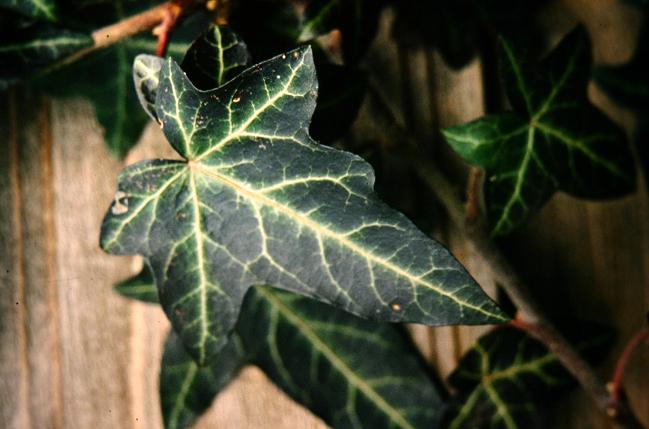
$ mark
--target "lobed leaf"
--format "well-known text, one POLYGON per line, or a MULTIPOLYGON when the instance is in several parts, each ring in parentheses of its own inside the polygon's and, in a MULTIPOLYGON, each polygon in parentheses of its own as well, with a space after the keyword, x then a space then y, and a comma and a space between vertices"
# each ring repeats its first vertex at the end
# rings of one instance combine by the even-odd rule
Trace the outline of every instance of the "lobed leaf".
POLYGON ((167 341, 160 379, 162 408, 167 429, 186 427, 209 406, 211 401, 244 364, 252 363, 258 366, 291 397, 305 406, 335 428, 438 428, 446 407, 430 378, 415 349, 399 327, 390 324, 367 321, 315 301, 267 287, 255 286, 247 293, 235 332, 226 348, 209 361, 207 367, 197 367, 173 333, 167 341))
MULTIPOLYGON (((444 426, 450 429, 524 429, 542 426, 539 409, 541 405, 557 393, 573 384, 573 380, 554 355, 547 348, 518 329, 509 327, 494 330, 480 338, 476 344, 464 355, 457 368, 449 378, 449 383, 458 390, 455 399, 457 405, 450 415, 448 424, 444 426)), ((593 354, 610 340, 608 332, 589 326, 582 326, 575 342, 579 351, 589 354, 593 354)))
POLYGON ((443 130, 445 138, 456 152, 467 162, 485 168, 487 177, 485 192, 489 216, 495 235, 509 233, 521 225, 543 205, 556 190, 562 190, 579 197, 604 198, 619 196, 631 191, 635 184, 635 169, 623 132, 587 101, 586 86, 589 78, 590 46, 583 30, 578 29, 565 38, 550 56, 540 64, 526 62, 522 54, 509 40, 501 39, 504 72, 512 111, 484 117, 472 122, 443 130))
POLYGON ((153 269, 163 308, 190 352, 202 364, 222 348, 236 321, 244 294, 252 284, 266 284, 313 297, 358 315, 397 322, 410 321, 434 325, 496 323, 507 319, 448 251, 415 228, 403 215, 387 207, 372 192, 374 177, 370 166, 357 156, 316 144, 306 133, 314 109, 317 87, 311 49, 303 47, 254 66, 217 89, 199 92, 173 60, 168 60, 163 68, 157 93, 156 111, 168 140, 185 161, 155 160, 132 165, 120 174, 117 197, 103 222, 100 246, 111 254, 142 254, 153 269))
POLYGON ((195 41, 189 48, 181 64, 181 68, 185 71, 197 88, 205 90, 212 89, 220 86, 240 73, 250 64, 251 59, 246 44, 229 27, 221 26, 212 26, 195 41))

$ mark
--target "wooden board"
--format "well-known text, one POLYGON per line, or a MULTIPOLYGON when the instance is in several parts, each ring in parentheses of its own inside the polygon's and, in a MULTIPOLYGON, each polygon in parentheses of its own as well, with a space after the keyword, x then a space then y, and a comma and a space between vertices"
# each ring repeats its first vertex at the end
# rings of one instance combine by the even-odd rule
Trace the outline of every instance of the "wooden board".
MULTIPOLYGON (((0 228, 0 282, 3 293, 0 302, 0 428, 128 428, 157 429, 162 427, 157 395, 157 379, 162 343, 170 324, 159 308, 122 299, 111 290, 114 283, 138 271, 140 260, 106 255, 98 249, 99 224, 115 190, 116 177, 123 164, 112 159, 103 147, 102 134, 86 101, 50 101, 22 92, 0 97, 0 228)), ((600 369, 605 377, 627 339, 644 323, 644 315, 649 306, 649 204, 644 187, 634 195, 614 202, 591 203, 558 194, 528 228, 504 243, 514 262, 554 316, 569 314, 603 321, 617 328, 619 338, 600 369)), ((369 61, 380 66, 379 80, 386 94, 412 113, 409 125, 424 139, 433 138, 432 126, 447 125, 471 119, 483 113, 480 64, 476 62, 460 73, 448 70, 433 52, 421 49, 400 55, 389 35, 389 16, 369 61), (401 97, 404 87, 412 90, 410 97, 401 97)), ((327 426, 272 385, 259 370, 250 366, 226 389, 196 427, 203 428, 323 428, 327 426)), ((452 370, 462 353, 485 328, 412 328, 414 338, 429 362, 444 375, 452 370)), ((590 23, 588 28, 599 35, 598 57, 619 62, 632 51, 627 48, 619 59, 615 43, 631 43, 603 31, 613 31, 625 22, 627 10, 616 15, 601 12, 613 7, 611 1, 564 1, 576 17, 590 23)), ((610 428, 606 420, 577 389, 563 403, 557 414, 557 428, 610 428)), ((645 424, 649 425, 649 350, 643 348, 634 357, 626 380, 634 408, 645 424)), ((489 291, 495 289, 487 268, 450 230, 437 232, 489 291)), ((157 127, 150 126, 127 162, 169 154, 157 127)), ((625 111, 617 114, 624 123, 625 111)), ((396 112, 403 119, 405 109, 396 112)), ((362 114, 358 126, 364 127, 362 114)))

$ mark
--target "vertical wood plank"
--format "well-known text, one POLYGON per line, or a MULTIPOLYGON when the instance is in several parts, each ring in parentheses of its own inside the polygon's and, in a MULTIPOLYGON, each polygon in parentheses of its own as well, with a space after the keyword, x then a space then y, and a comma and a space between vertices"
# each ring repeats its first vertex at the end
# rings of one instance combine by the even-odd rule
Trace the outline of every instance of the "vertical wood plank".
POLYGON ((54 204, 58 305, 60 309, 60 320, 63 393, 63 414, 65 427, 108 428, 132 426, 134 420, 128 383, 130 319, 130 307, 113 292, 111 285, 131 272, 129 258, 116 258, 105 254, 98 248, 98 235, 103 215, 115 191, 116 176, 121 166, 109 156, 88 103, 75 101, 54 101, 52 105, 52 180, 54 188, 54 204))

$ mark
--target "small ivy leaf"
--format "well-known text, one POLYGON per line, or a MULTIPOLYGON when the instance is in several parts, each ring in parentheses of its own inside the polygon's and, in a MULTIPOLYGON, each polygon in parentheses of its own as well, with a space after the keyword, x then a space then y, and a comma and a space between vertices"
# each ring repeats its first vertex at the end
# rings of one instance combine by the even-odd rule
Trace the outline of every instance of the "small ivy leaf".
POLYGON ((181 64, 181 68, 185 71, 194 85, 199 89, 206 90, 215 88, 220 86, 240 73, 249 65, 251 59, 246 44, 229 27, 221 26, 213 26, 199 37, 189 48, 181 64))
MULTIPOLYGON (((250 57, 246 46, 232 30, 224 26, 212 26, 190 45, 181 64, 183 70, 197 88, 206 90, 216 88, 240 73, 243 67, 249 65, 250 57)), ((155 102, 159 80, 160 71, 164 63, 164 59, 153 55, 141 54, 136 57, 133 66, 133 76, 136 92, 143 108, 152 119, 158 120, 155 110, 155 102)))
MULTIPOLYGON (((464 355, 457 368, 449 378, 449 383, 458 390, 453 402, 457 404, 447 418, 446 429, 471 429, 475 428, 494 429, 525 429, 539 426, 539 415, 538 404, 545 403, 559 392, 570 386, 575 382, 552 353, 540 343, 518 329, 507 327, 494 330, 480 338, 474 346, 464 355)), ((592 357, 600 354, 610 343, 611 338, 610 331, 595 326, 581 324, 578 330, 572 330, 573 341, 580 352, 592 357)))
POLYGON ((101 247, 111 254, 142 254, 153 268, 163 307, 192 355, 202 364, 219 351, 235 323, 244 294, 252 284, 268 284, 320 299, 359 315, 397 322, 410 321, 434 325, 496 323, 507 319, 448 251, 419 231, 403 215, 387 207, 372 192, 374 176, 370 166, 355 155, 315 144, 306 133, 315 105, 317 86, 311 48, 303 47, 256 65, 214 91, 197 91, 175 62, 169 58, 162 71, 155 108, 169 142, 186 161, 151 160, 130 166, 120 175, 118 196, 102 225, 101 247))
POLYGON ((298 42, 307 42, 338 28, 342 34, 342 47, 345 64, 357 64, 361 59, 374 38, 377 31, 380 14, 386 3, 386 0, 311 0, 305 10, 300 23, 298 42))
POLYGON ((115 291, 127 298, 137 300, 148 303, 159 303, 158 294, 157 290, 155 287, 153 276, 149 268, 145 268, 139 274, 120 283, 114 286, 115 291))
MULTIPOLYGON (((172 333, 167 341, 160 379, 160 393, 166 429, 186 427, 207 408, 212 400, 244 364, 256 364, 289 395, 336 428, 356 427, 437 429, 446 407, 413 346, 399 326, 364 320, 316 301, 267 287, 257 286, 251 288, 243 302, 240 318, 228 345, 204 367, 197 366, 185 350, 178 337, 172 333)), ((150 289, 156 288, 151 279, 150 289)))
POLYGON ((21 30, 5 34, 0 49, 0 90, 4 90, 10 86, 19 82, 26 76, 63 58, 75 52, 92 45, 93 41, 90 35, 54 27, 48 24, 37 24, 21 30))
POLYGON ((164 63, 164 59, 155 55, 141 54, 135 58, 133 65, 133 80, 137 96, 144 110, 153 120, 158 121, 157 114, 155 110, 155 102, 159 80, 160 71, 164 63))
POLYGON ((214 358, 211 364, 203 367, 198 366, 186 351, 181 340, 172 330, 166 341, 162 360, 159 383, 160 393, 160 401, 165 429, 179 429, 189 427, 210 405, 215 396, 234 378, 245 362, 245 357, 235 334, 219 354, 214 358))
POLYGON ((333 428, 380 428, 438 429, 445 406, 416 351, 398 326, 364 320, 309 299, 267 287, 256 287, 251 289, 245 301, 237 331, 245 349, 252 354, 252 362, 258 366, 278 385, 294 399, 308 408, 333 428))
POLYGON ((0 9, 5 9, 17 12, 25 16, 32 18, 49 21, 57 21, 58 9, 55 0, 0 0, 0 9))
POLYGON ((635 169, 623 132, 587 101, 586 89, 589 73, 590 49, 585 31, 578 29, 566 37, 550 56, 539 64, 527 63, 509 40, 501 39, 503 62, 502 66, 507 82, 508 96, 514 111, 486 116, 470 123, 442 130, 445 138, 456 152, 469 163, 486 169, 485 197, 494 235, 507 234, 521 225, 543 205, 556 190, 562 190, 579 197, 602 198, 621 196, 633 190, 635 183, 635 169))

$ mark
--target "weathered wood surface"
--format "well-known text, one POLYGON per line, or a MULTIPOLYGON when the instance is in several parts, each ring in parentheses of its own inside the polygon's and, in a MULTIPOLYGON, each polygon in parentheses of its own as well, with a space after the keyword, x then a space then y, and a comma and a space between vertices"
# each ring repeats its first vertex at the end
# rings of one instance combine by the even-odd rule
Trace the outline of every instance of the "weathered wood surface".
MULTIPOLYGON (((161 428, 157 395, 157 375, 164 336, 169 324, 159 308, 125 300, 112 292, 112 284, 138 271, 138 259, 107 256, 98 249, 98 232, 102 216, 114 193, 117 173, 124 166, 110 157, 104 148, 101 131, 88 104, 82 101, 49 101, 24 93, 0 96, 0 286, 0 428, 161 428)), ((649 204, 644 187, 632 196, 612 202, 591 203, 558 194, 528 228, 504 243, 518 268, 553 315, 571 315, 606 322, 618 329, 618 340, 599 370, 606 377, 625 342, 644 322, 644 315, 649 307, 649 204)), ((432 53, 423 50, 410 52, 398 59, 397 48, 384 31, 370 60, 382 65, 380 78, 386 96, 407 107, 409 97, 414 114, 408 123, 421 137, 432 137, 430 124, 449 125, 474 118, 483 113, 480 64, 476 62, 460 73, 450 73, 432 53), (404 101, 399 94, 405 87, 413 91, 404 101)), ((269 383, 259 370, 250 367, 219 397, 207 415, 196 425, 200 428, 325 428, 324 424, 269 383)), ((637 25, 629 11, 605 12, 613 9, 612 1, 564 0, 575 17, 589 23, 588 28, 595 35, 597 58, 618 63, 629 57, 633 30, 637 25), (623 27, 628 36, 611 37, 623 27)), ((412 328, 414 338, 428 360, 444 374, 451 372, 461 354, 484 328, 412 328)), ((598 414, 584 394, 576 390, 560 405, 556 428, 610 428, 604 417, 598 414)), ((647 426, 649 422, 649 350, 641 348, 633 359, 626 380, 633 407, 647 426)), ((438 233, 488 290, 494 290, 488 270, 450 230, 438 233)), ((167 149, 156 127, 148 127, 139 146, 126 162, 164 154, 167 149)), ((630 126, 624 111, 616 111, 615 116, 630 126)), ((606 98, 598 96, 597 100, 606 106, 606 98)))

